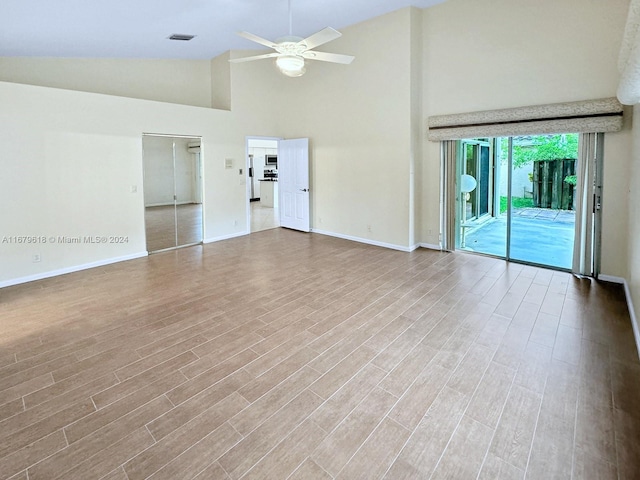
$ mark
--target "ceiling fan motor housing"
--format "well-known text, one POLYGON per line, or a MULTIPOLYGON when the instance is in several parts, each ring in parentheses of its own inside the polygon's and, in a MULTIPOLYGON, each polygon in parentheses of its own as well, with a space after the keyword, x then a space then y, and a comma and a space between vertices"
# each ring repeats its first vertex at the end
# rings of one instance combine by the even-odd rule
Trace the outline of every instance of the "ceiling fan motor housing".
POLYGON ((292 36, 286 36, 276 40, 276 44, 273 48, 279 53, 286 55, 302 55, 308 48, 303 38, 292 36))

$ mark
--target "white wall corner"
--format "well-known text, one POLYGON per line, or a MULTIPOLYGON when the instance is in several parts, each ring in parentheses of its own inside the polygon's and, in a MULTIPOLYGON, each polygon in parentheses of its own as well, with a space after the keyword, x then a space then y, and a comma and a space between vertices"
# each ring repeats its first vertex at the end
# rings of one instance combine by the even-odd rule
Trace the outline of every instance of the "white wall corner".
POLYGON ((435 250, 442 251, 442 249, 441 245, 432 244, 426 243, 421 243, 418 245, 422 248, 430 249, 435 250))
POLYGON ((628 283, 625 278, 607 275, 599 275, 597 280, 613 283, 622 284, 624 288, 626 300, 628 308, 636 345, 638 357, 640 358, 640 330, 633 303, 628 283))

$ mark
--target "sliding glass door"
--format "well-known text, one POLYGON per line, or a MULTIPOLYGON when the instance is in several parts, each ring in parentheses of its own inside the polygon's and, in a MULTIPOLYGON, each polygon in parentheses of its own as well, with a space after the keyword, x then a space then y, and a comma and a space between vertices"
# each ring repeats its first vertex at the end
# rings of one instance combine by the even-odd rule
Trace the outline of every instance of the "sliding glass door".
POLYGON ((458 198, 461 205, 457 226, 460 232, 457 248, 505 257, 507 232, 506 225, 506 215, 501 215, 499 190, 500 184, 499 164, 501 156, 500 151, 495 148, 501 145, 490 138, 464 140, 460 142, 460 159, 458 163, 459 181, 457 182, 459 191, 458 198), (479 231, 483 232, 480 237, 479 231))
POLYGON ((461 205, 456 225, 460 233, 456 248, 497 256, 529 264, 542 265, 567 270, 572 269, 575 225, 576 167, 578 155, 578 134, 564 134, 464 140, 460 142, 458 169, 459 177, 459 197, 461 205), (469 192, 462 187, 465 183, 474 187, 469 192), (472 176, 475 182, 471 182, 464 175, 472 176))
POLYGON ((510 243, 509 258, 528 263, 546 265, 562 269, 570 270, 572 266, 575 229, 575 214, 574 193, 576 182, 576 163, 578 151, 578 134, 573 134, 525 137, 512 138, 510 170, 510 243))

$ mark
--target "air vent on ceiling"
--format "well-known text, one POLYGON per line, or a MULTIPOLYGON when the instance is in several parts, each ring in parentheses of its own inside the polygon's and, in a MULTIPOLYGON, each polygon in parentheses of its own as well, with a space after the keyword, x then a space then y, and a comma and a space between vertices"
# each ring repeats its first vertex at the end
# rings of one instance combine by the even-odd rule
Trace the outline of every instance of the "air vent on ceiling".
POLYGON ((184 41, 188 41, 192 40, 195 36, 196 35, 177 34, 173 34, 168 38, 171 40, 184 41))

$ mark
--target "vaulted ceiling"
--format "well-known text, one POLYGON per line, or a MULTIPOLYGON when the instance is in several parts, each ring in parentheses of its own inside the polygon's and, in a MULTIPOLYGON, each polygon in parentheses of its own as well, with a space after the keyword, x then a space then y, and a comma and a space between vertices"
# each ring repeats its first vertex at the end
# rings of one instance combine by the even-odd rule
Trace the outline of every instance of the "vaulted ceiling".
MULTIPOLYGON (((14 0, 2 0, 0 11, 0 56, 84 57, 205 59, 214 57, 230 49, 254 49, 256 45, 234 34, 238 31, 248 31, 271 40, 289 34, 288 0, 14 0), (192 41, 173 41, 166 38, 173 34, 196 35, 192 41)), ((305 37, 327 26, 339 29, 408 6, 425 8, 446 0, 292 0, 293 35, 305 37)))

